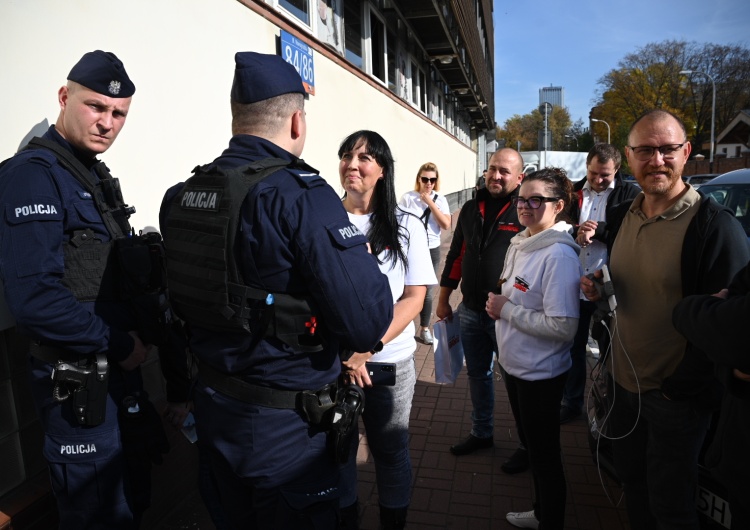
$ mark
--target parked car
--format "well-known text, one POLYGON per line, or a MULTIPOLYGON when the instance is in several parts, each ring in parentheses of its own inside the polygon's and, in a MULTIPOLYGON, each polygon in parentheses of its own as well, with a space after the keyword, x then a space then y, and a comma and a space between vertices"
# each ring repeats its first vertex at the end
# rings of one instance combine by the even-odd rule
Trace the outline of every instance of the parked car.
POLYGON ((629 183, 635 186, 640 189, 640 185, 637 181, 633 175, 629 174, 622 173, 621 176, 623 182, 629 183))
POLYGON ((750 168, 746 168, 728 172, 716 177, 706 184, 701 185, 699 189, 700 192, 713 198, 718 202, 730 208, 742 225, 750 240, 750 168))
POLYGON ((688 176, 683 176, 683 180, 693 186, 694 189, 698 189, 700 186, 709 182, 720 174, 710 173, 708 174, 699 174, 688 176))

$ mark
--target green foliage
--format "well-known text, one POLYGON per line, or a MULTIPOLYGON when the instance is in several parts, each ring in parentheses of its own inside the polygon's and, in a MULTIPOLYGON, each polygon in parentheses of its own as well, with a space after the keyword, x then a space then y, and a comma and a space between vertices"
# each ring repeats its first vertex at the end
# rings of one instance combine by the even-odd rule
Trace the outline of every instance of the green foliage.
MULTIPOLYGON (((544 117, 538 108, 523 116, 515 115, 508 119, 503 126, 497 128, 496 137, 504 139, 507 147, 517 148, 519 140, 521 144, 520 151, 534 151, 542 148, 539 145, 540 131, 544 131, 544 117)), ((567 150, 569 141, 565 136, 571 128, 571 119, 567 108, 553 106, 547 120, 547 126, 552 135, 552 143, 549 150, 567 150)))

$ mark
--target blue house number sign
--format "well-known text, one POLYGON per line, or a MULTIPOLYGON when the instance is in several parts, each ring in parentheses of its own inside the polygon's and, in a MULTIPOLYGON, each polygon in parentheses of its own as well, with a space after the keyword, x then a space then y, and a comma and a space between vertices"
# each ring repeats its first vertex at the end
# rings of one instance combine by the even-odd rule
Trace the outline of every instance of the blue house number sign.
POLYGON ((305 43, 285 31, 281 30, 280 34, 281 46, 281 55, 284 60, 293 65, 302 78, 303 84, 307 93, 313 95, 315 94, 314 75, 313 52, 312 48, 305 43))

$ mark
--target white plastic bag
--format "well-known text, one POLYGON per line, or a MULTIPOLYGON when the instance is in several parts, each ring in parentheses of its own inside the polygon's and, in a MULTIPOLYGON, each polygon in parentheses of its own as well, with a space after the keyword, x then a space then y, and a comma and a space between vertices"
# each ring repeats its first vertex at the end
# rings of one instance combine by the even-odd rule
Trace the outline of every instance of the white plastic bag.
POLYGON ((435 383, 445 383, 454 384, 463 365, 464 357, 463 347, 460 338, 460 322, 458 313, 454 312, 452 320, 440 320, 433 325, 434 337, 435 383))

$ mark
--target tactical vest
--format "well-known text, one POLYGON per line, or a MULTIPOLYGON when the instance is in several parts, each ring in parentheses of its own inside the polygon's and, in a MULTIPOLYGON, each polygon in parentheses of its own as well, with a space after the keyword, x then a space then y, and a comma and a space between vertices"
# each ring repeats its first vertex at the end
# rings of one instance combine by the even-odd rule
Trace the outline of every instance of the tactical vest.
POLYGON ((243 277, 234 254, 242 205, 250 189, 263 179, 282 168, 289 166, 291 162, 276 158, 269 158, 238 168, 223 169, 214 164, 194 168, 193 175, 171 202, 164 229, 168 284, 172 306, 178 315, 189 324, 217 332, 239 332, 253 335, 252 347, 265 337, 274 336, 298 351, 314 352, 322 349, 319 337, 315 335, 317 321, 308 302, 302 297, 251 287, 243 277))
POLYGON ((110 236, 110 241, 106 242, 96 239, 93 229, 84 229, 75 231, 64 246, 64 274, 62 283, 80 301, 103 301, 122 300, 124 296, 121 266, 114 251, 116 240, 125 238, 133 234, 128 221, 129 217, 136 209, 124 203, 118 179, 112 177, 104 162, 98 162, 92 167, 100 179, 95 178, 87 168, 70 152, 55 142, 44 138, 34 137, 23 150, 41 149, 52 152, 60 165, 70 172, 91 195, 110 236))

